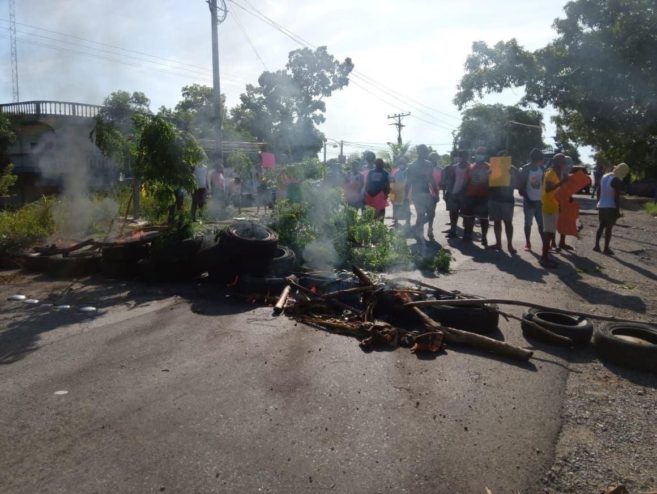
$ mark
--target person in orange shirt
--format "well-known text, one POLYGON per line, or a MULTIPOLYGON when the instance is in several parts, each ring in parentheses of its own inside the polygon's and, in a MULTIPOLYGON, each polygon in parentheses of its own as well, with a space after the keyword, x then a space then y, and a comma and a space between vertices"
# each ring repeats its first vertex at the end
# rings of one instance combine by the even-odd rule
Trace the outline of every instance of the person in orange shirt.
POLYGON ((542 255, 539 262, 542 267, 553 268, 557 267, 556 261, 549 259, 548 254, 550 245, 555 239, 557 224, 559 213, 559 203, 557 197, 557 191, 562 185, 568 181, 568 174, 562 179, 563 171, 567 163, 565 155, 558 153, 553 158, 551 168, 547 170, 543 178, 542 197, 543 225, 543 238, 542 255))

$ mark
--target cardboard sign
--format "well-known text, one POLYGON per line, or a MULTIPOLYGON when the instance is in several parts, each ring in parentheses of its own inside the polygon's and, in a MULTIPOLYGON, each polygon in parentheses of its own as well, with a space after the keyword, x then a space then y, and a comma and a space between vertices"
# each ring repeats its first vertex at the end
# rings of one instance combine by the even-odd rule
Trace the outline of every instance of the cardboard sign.
POLYGON ((512 164, 512 158, 509 156, 503 156, 499 157, 491 157, 489 161, 490 168, 489 187, 507 187, 511 185, 511 174, 510 172, 512 164))
POLYGON ((262 152, 261 155, 261 167, 267 169, 271 169, 275 168, 275 155, 272 153, 266 152, 262 152))

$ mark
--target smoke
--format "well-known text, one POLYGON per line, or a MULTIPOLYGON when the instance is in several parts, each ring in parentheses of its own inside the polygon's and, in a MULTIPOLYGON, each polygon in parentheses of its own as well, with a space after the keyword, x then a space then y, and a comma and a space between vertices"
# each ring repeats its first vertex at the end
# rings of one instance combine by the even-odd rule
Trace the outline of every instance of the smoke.
POLYGON ((56 237, 68 239, 80 239, 94 233, 107 233, 118 213, 119 205, 111 198, 96 199, 92 198, 92 191, 107 187, 115 168, 111 162, 103 157, 100 152, 88 137, 92 123, 61 123, 61 119, 52 122, 53 131, 42 135, 35 147, 34 152, 41 175, 42 186, 55 186, 62 191, 53 210, 56 237))
POLYGON ((330 270, 335 268, 340 265, 340 258, 330 239, 326 238, 320 238, 311 242, 303 249, 303 258, 308 267, 317 270, 330 270))

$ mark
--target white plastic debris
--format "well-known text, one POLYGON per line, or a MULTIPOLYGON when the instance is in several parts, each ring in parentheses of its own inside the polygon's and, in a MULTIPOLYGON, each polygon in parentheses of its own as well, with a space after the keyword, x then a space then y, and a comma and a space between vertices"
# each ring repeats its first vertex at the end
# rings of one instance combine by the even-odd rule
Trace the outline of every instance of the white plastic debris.
POLYGON ((8 301, 22 301, 26 300, 27 297, 25 295, 19 294, 14 294, 16 295, 12 295, 7 298, 8 301))

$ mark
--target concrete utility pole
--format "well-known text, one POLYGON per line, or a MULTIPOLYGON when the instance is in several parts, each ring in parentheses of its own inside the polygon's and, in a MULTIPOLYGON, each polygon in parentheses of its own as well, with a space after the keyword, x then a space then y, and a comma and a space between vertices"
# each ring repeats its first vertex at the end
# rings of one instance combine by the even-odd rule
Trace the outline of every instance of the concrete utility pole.
POLYGON ((220 85, 218 25, 226 19, 227 13, 227 8, 225 0, 207 0, 211 14, 212 42, 213 85, 213 97, 217 105, 218 117, 218 132, 216 138, 216 144, 218 155, 218 164, 223 165, 222 119, 222 111, 220 85))
POLYGON ((412 113, 408 112, 407 113, 388 115, 387 119, 396 119, 396 122, 389 124, 397 127, 398 135, 397 143, 400 145, 402 144, 401 133, 402 128, 406 126, 402 123, 402 118, 412 115, 410 114, 412 113))

